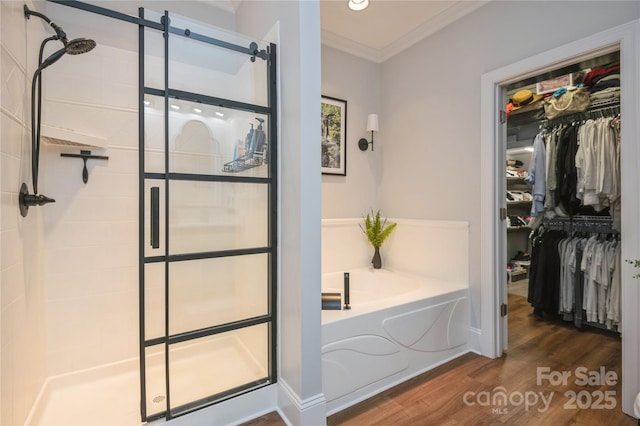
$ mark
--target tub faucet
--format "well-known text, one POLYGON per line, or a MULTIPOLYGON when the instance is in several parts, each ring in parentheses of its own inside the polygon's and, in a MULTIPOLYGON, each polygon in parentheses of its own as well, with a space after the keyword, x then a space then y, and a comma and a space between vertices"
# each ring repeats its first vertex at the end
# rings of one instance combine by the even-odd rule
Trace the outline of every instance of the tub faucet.
POLYGON ((350 298, 349 291, 350 293, 349 286, 349 272, 345 272, 344 275, 344 305, 343 309, 347 310, 351 309, 350 304, 350 298))

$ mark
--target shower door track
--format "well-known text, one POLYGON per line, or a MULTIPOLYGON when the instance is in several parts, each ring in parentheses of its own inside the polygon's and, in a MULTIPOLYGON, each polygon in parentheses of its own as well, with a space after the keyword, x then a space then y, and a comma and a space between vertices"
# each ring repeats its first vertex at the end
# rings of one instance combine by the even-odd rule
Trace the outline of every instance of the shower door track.
MULTIPOLYGON (((144 8, 140 7, 138 17, 75 0, 46 0, 54 3, 130 23, 138 26, 139 104, 139 225, 139 283, 140 381, 141 393, 140 406, 142 422, 146 422, 161 418, 171 419, 276 382, 277 374, 276 351, 277 307, 277 147, 276 45, 272 43, 264 50, 258 51, 254 42, 248 48, 170 25, 169 14, 166 10, 162 20, 158 22, 144 18, 144 8), (144 284, 145 276, 144 268, 146 264, 163 262, 167 265, 174 262, 269 253, 269 310, 269 314, 171 335, 168 332, 168 304, 165 303, 166 332, 164 337, 145 340, 145 320, 144 316, 145 298, 144 284), (265 323, 269 325, 269 353, 267 377, 176 407, 170 406, 168 357, 165 364, 166 394, 166 411, 147 415, 145 372, 145 348, 164 343, 167 356, 169 345, 265 323), (241 111, 263 114, 268 117, 269 165, 269 174, 267 178, 210 175, 168 172, 168 99, 179 99, 241 111), (168 193, 169 181, 185 181, 245 183, 263 184, 268 186, 268 246, 239 249, 177 254, 168 254, 168 193), (255 105, 242 102, 168 88, 168 43, 169 35, 184 37, 246 55, 254 62, 257 58, 267 61, 268 106, 255 105), (165 173, 145 172, 144 143, 144 94, 165 98, 165 173), (164 181, 166 194, 165 209, 165 256, 145 256, 145 183, 147 179, 164 181), (164 32, 165 43, 165 90, 145 87, 144 34, 145 28, 164 32)), ((165 273, 165 301, 168 300, 168 273, 165 273)))

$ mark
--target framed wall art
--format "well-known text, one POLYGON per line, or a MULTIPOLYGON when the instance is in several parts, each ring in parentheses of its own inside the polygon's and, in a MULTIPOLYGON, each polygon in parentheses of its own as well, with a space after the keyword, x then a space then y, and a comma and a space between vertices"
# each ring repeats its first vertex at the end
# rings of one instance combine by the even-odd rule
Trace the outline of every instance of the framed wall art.
POLYGON ((346 133, 347 111, 347 101, 322 95, 321 106, 321 147, 321 162, 323 174, 329 174, 346 176, 346 133))

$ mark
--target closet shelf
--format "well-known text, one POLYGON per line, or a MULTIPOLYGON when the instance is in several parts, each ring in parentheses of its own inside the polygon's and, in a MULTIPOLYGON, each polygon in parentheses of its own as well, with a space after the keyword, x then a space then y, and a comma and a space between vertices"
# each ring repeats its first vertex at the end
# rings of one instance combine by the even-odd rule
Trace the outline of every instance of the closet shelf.
POLYGON ((522 231, 531 231, 532 228, 528 226, 518 226, 514 227, 507 227, 507 231, 509 232, 522 231))
POLYGON ((506 181, 509 183, 521 183, 526 184, 525 178, 521 177, 506 176, 506 181))
POLYGON ((507 203, 505 203, 509 206, 516 205, 531 205, 532 201, 524 200, 520 201, 507 201, 507 203))

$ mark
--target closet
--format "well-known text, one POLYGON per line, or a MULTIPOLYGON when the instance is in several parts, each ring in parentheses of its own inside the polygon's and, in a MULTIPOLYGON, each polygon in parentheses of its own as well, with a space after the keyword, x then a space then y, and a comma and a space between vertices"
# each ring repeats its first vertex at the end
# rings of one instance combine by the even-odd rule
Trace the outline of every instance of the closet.
POLYGON ((509 101, 506 108, 507 116, 506 186, 507 268, 509 292, 517 283, 526 287, 523 292, 536 315, 542 318, 563 319, 580 328, 587 326, 601 328, 616 332, 620 331, 620 151, 620 52, 613 52, 509 85, 505 90, 509 101))

